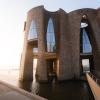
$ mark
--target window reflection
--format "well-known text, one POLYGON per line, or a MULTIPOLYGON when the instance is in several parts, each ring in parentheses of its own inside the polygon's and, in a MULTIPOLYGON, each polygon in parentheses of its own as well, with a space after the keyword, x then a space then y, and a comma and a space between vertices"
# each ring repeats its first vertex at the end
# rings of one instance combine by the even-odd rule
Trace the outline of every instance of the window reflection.
POLYGON ((48 23, 47 32, 47 38, 46 36, 47 42, 47 52, 55 52, 56 47, 55 44, 55 36, 53 22, 51 18, 50 18, 48 23))
POLYGON ((83 53, 91 53, 92 51, 91 45, 89 39, 89 38, 85 29, 84 27, 83 32, 83 38, 82 36, 83 40, 83 53))
POLYGON ((82 51, 80 52, 85 53, 91 53, 92 52, 92 48, 90 42, 88 34, 89 34, 86 29, 88 26, 88 22, 87 24, 84 20, 84 22, 81 22, 81 38, 82 36, 81 40, 81 44, 82 48, 81 47, 82 51))
POLYGON ((37 38, 37 30, 36 26, 35 21, 32 21, 30 27, 29 31, 28 40, 35 39, 37 38))

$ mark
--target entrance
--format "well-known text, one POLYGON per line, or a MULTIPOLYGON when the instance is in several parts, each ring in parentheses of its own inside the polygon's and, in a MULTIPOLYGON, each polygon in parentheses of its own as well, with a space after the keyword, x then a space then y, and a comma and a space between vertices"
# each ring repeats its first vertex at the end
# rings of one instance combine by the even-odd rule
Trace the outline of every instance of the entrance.
POLYGON ((33 61, 33 82, 36 81, 36 76, 37 64, 37 58, 34 58, 33 61))
POLYGON ((56 79, 56 74, 57 64, 56 59, 47 59, 47 76, 49 81, 52 81, 55 77, 56 79))

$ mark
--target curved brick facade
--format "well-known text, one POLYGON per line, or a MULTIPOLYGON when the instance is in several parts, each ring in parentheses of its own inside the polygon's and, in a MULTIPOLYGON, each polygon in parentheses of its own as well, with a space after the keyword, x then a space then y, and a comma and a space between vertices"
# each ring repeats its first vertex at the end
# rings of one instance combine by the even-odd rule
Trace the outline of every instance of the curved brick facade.
POLYGON ((33 58, 34 58, 32 49, 33 49, 34 46, 38 45, 38 53, 36 57, 38 58, 37 70, 38 80, 43 81, 47 81, 47 60, 50 59, 55 59, 56 66, 56 70, 55 70, 57 77, 58 80, 65 80, 75 78, 75 79, 79 79, 80 77, 81 68, 80 67, 80 25, 82 18, 83 15, 87 15, 88 20, 91 27, 91 32, 90 37, 91 35, 91 41, 93 49, 93 54, 94 70, 96 70, 100 71, 100 9, 81 9, 73 11, 69 13, 66 13, 64 10, 60 9, 58 11, 54 12, 50 12, 46 10, 45 10, 43 6, 39 6, 39 7, 34 8, 29 11, 27 17, 25 32, 24 47, 21 60, 21 64, 20 69, 21 67, 20 74, 20 79, 23 80, 32 80, 33 78, 33 58), (46 50, 46 34, 48 22, 49 18, 52 18, 54 26, 54 30, 56 42, 56 53, 47 53, 46 50), (29 42, 27 38, 28 38, 29 26, 30 28, 31 21, 34 19, 36 21, 38 29, 37 28, 38 36, 38 40, 29 42))

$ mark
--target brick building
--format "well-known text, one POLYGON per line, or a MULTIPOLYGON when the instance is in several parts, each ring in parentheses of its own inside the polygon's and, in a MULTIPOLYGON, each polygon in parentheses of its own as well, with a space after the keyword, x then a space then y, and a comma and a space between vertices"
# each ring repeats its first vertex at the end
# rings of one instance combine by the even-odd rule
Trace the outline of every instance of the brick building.
POLYGON ((69 13, 66 13, 64 10, 60 9, 58 11, 54 12, 50 12, 46 10, 45 10, 43 6, 39 6, 34 8, 29 11, 27 16, 27 20, 25 23, 24 31, 25 31, 24 45, 21 59, 20 72, 20 80, 32 80, 34 71, 35 71, 39 81, 46 81, 48 80, 48 76, 51 75, 55 74, 58 80, 78 79, 80 79, 80 77, 83 71, 83 63, 86 59, 88 61, 90 69, 90 71, 100 71, 100 9, 92 9, 88 8, 76 10, 69 13))

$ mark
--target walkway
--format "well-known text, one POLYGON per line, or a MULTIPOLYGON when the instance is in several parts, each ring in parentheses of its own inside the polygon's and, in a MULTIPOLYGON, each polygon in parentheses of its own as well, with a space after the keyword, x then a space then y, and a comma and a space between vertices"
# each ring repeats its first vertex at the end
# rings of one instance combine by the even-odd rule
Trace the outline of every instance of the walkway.
POLYGON ((36 95, 32 95, 32 94, 21 89, 15 87, 2 82, 0 82, 0 100, 47 100, 43 98, 36 95))
POLYGON ((88 82, 91 88, 92 92, 94 95, 95 100, 100 100, 100 78, 99 78, 95 76, 93 75, 95 74, 90 73, 88 73, 86 74, 88 82))

